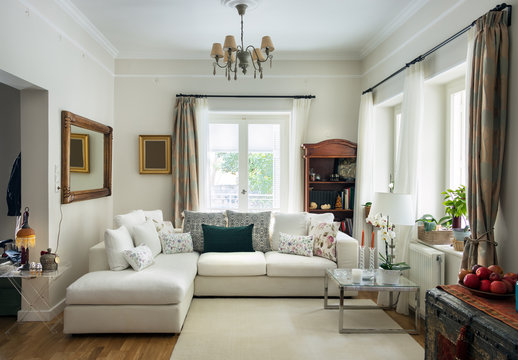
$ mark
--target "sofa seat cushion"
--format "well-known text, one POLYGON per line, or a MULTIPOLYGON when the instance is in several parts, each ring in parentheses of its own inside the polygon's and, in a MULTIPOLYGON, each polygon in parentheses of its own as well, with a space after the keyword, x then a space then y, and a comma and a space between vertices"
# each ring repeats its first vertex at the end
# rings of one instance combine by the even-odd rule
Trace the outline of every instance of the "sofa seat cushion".
POLYGON ((198 261, 198 274, 204 276, 255 276, 266 275, 266 263, 264 253, 259 251, 253 252, 234 252, 230 253, 210 252, 201 254, 198 261))
POLYGON ((326 269, 333 269, 337 267, 335 262, 324 258, 315 256, 311 257, 281 253, 274 251, 265 253, 267 273, 268 276, 277 277, 324 277, 326 269))
POLYGON ((87 273, 73 283, 67 288, 66 301, 68 305, 75 304, 106 305, 110 304, 117 305, 152 305, 179 304, 185 297, 196 276, 198 253, 182 253, 180 254, 159 254, 154 260, 154 264, 149 267, 138 272, 131 269, 119 271, 98 271, 87 273))

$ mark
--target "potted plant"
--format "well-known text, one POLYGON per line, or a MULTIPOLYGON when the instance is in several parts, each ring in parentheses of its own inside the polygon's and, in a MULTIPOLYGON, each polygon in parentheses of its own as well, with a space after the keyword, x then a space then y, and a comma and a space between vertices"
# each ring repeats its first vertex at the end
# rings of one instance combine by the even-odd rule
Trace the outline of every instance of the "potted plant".
POLYGON ((461 223, 463 217, 464 219, 467 214, 466 193, 464 185, 460 185, 457 189, 453 190, 452 189, 448 189, 440 194, 444 195, 443 204, 445 208, 446 217, 447 221, 445 221, 446 225, 450 226, 454 229, 458 229, 462 228, 461 223))
POLYGON ((380 217, 378 213, 371 221, 373 225, 379 227, 381 232, 381 237, 384 242, 385 248, 385 254, 379 251, 379 257, 380 261, 377 278, 377 282, 381 284, 398 284, 401 273, 404 270, 410 269, 410 266, 405 262, 399 262, 395 263, 392 255, 389 251, 389 246, 392 250, 394 247, 393 243, 395 238, 394 225, 392 224, 387 224, 387 217, 380 217))
POLYGON ((369 216, 372 203, 373 202, 366 202, 366 203, 361 206, 364 206, 365 208, 365 217, 368 218, 369 216))
POLYGON ((424 229, 426 231, 434 231, 438 223, 436 219, 430 214, 424 214, 422 217, 414 221, 423 223, 424 229))

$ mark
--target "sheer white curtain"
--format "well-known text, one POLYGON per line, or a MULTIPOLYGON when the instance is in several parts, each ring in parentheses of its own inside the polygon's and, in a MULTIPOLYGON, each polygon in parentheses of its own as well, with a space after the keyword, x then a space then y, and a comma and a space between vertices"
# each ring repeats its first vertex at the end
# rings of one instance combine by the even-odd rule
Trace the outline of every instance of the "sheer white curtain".
POLYGON ((304 167, 301 149, 301 145, 306 141, 306 134, 311 103, 311 99, 294 99, 290 127, 289 150, 289 181, 288 204, 288 211, 293 212, 303 211, 303 207, 304 196, 303 192, 304 186, 304 167))
MULTIPOLYGON (((424 93, 424 76, 422 63, 419 62, 407 68, 404 83, 404 90, 402 107, 401 126, 398 148, 400 149, 396 161, 394 190, 398 193, 406 193, 411 195, 412 199, 412 213, 417 220, 418 169, 420 161, 420 149, 419 142, 421 138, 421 131, 423 119, 424 93)), ((404 261, 408 263, 409 242, 415 237, 416 225, 413 226, 400 226, 397 236, 395 253, 397 262, 404 261)), ((397 306, 397 312, 408 314, 408 293, 400 293, 399 300, 397 306)))
POLYGON ((362 231, 366 225, 362 204, 373 200, 374 192, 374 183, 373 179, 374 167, 374 143, 373 139, 374 129, 374 110, 372 92, 369 92, 361 96, 358 126, 357 154, 356 165, 356 195, 354 207, 354 212, 353 237, 359 240, 361 239, 362 231))
POLYGON ((203 211, 207 209, 208 205, 208 197, 209 193, 208 189, 209 185, 208 180, 208 164, 207 157, 208 135, 208 102, 207 98, 196 98, 195 103, 197 134, 198 149, 199 153, 198 155, 199 193, 199 209, 203 211))

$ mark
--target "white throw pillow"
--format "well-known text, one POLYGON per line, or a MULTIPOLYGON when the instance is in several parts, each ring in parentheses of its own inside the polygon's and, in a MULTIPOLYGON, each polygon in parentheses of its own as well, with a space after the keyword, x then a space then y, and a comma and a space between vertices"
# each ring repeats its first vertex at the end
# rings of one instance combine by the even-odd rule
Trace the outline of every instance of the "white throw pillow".
POLYGON ((163 221, 163 215, 162 210, 158 209, 159 210, 143 211, 143 212, 146 218, 150 218, 159 222, 163 221))
POLYGON ((307 235, 307 213, 303 212, 298 213, 274 213, 273 221, 274 221, 273 227, 272 240, 272 250, 279 251, 279 237, 280 231, 287 234, 298 235, 307 235))
POLYGON ((302 235, 298 235, 286 234, 281 231, 279 238, 279 252, 282 253, 312 257, 313 255, 313 247, 314 245, 313 236, 309 235, 308 236, 302 235))
POLYGON ((131 235, 133 236, 133 228, 135 225, 139 225, 145 222, 146 218, 143 210, 136 210, 129 213, 115 216, 114 221, 115 228, 119 228, 121 226, 125 226, 131 235))
POLYGON ((129 265, 123 255, 123 250, 128 250, 134 248, 133 241, 129 232, 125 226, 122 226, 117 229, 113 230, 111 229, 107 229, 104 234, 104 239, 107 257, 109 266, 111 270, 117 271, 126 269, 129 265))
POLYGON ((133 237, 135 246, 145 245, 149 247, 154 257, 160 253, 162 249, 160 240, 157 232, 153 220, 149 220, 144 223, 139 225, 134 226, 133 231, 133 237))
POLYGON ((140 271, 153 263, 153 255, 151 250, 147 245, 142 245, 136 247, 132 249, 124 250, 123 252, 123 256, 135 271, 140 271))
POLYGON ((308 222, 308 228, 313 225, 317 225, 321 223, 330 223, 334 222, 334 214, 332 213, 324 213, 320 214, 310 213, 308 215, 309 224, 308 222))

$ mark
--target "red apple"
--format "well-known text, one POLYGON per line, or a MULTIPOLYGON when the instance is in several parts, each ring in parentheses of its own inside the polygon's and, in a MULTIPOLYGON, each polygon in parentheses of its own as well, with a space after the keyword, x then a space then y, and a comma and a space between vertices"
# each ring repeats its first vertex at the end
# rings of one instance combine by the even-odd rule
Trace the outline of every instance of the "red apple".
POLYGON ((461 270, 458 275, 459 280, 462 281, 463 281, 463 280, 466 275, 471 273, 471 271, 466 269, 461 269, 461 270))
POLYGON ((492 283, 491 281, 490 289, 492 293, 503 294, 505 294, 507 291, 507 287, 503 281, 493 281, 492 283))
POLYGON ((482 266, 478 268, 477 267, 476 274, 481 280, 485 279, 489 279, 491 272, 488 268, 482 266))
POLYGON ((482 266, 478 264, 475 265, 473 265, 472 268, 472 272, 475 273, 478 268, 482 266))
POLYGON ((498 265, 491 265, 487 268, 491 271, 497 273, 502 276, 504 273, 503 268, 498 265))
POLYGON ((507 288, 507 293, 512 293, 514 290, 514 283, 507 279, 503 279, 502 281, 502 283, 503 281, 507 288))
POLYGON ((509 280, 516 282, 518 279, 518 275, 516 273, 508 272, 510 273, 506 273, 503 277, 505 279, 511 279, 509 280))
POLYGON ((468 288, 478 289, 480 286, 480 281, 479 277, 475 274, 467 274, 464 278, 463 282, 465 286, 470 287, 468 288))
POLYGON ((480 288, 478 288, 482 291, 490 292, 490 287, 491 281, 485 279, 480 281, 480 288))
POLYGON ((489 277, 489 279, 491 282, 494 281, 500 281, 502 279, 500 274, 495 272, 492 272, 489 277))

